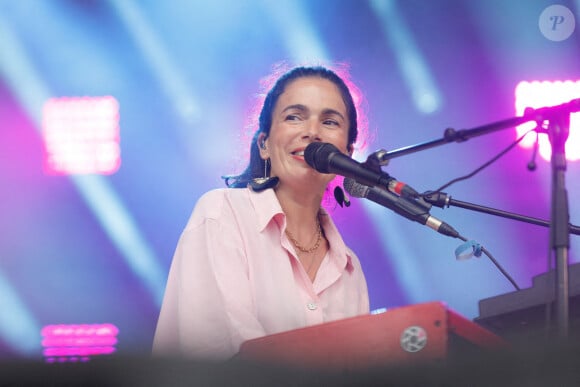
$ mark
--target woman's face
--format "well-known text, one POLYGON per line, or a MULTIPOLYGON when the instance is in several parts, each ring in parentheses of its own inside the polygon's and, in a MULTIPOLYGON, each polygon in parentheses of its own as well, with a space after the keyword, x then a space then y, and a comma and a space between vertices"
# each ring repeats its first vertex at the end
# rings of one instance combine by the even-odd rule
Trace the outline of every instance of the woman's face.
POLYGON ((265 141, 265 149, 260 149, 261 157, 265 159, 270 158, 271 164, 271 176, 278 176, 282 184, 296 182, 301 184, 314 178, 325 185, 333 179, 335 175, 327 174, 320 174, 308 165, 304 159, 304 149, 312 142, 319 141, 332 144, 346 154, 350 153, 348 147, 348 133, 350 125, 347 114, 346 107, 339 90, 331 81, 317 77, 303 77, 295 80, 288 84, 285 90, 280 96, 273 110, 272 125, 269 136, 265 141))

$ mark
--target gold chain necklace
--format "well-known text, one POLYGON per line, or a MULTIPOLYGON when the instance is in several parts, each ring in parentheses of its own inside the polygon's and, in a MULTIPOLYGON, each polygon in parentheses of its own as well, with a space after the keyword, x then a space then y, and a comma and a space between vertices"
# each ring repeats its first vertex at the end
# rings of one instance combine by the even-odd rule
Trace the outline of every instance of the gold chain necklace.
POLYGON ((293 236, 289 230, 287 228, 285 231, 288 237, 292 242, 296 248, 302 252, 307 253, 311 253, 315 251, 319 248, 322 238, 322 232, 320 222, 318 222, 317 234, 317 238, 315 244, 310 248, 306 248, 301 245, 293 236))

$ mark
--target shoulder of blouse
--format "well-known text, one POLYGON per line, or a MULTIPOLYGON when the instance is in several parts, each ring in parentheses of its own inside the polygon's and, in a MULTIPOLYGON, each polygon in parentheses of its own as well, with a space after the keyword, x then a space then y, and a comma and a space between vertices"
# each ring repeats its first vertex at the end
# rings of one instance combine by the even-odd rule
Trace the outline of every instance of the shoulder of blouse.
POLYGON ((237 188, 218 188, 206 192, 198 199, 188 222, 188 227, 192 227, 201 223, 208 219, 212 219, 217 220, 223 217, 229 207, 228 203, 232 201, 232 196, 247 195, 246 190, 237 188))
POLYGON ((221 220, 225 219, 230 220, 234 217, 246 217, 251 216, 256 218, 261 225, 263 219, 270 218, 276 213, 281 211, 279 204, 270 190, 256 193, 247 188, 218 188, 206 192, 199 198, 194 208, 188 223, 188 227, 198 225, 209 219, 216 220, 221 220))

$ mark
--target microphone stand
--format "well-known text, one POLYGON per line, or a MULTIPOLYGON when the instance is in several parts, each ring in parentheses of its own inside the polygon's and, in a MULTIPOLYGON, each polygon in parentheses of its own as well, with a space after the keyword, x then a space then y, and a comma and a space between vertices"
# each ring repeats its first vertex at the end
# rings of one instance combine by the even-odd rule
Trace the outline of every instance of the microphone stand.
POLYGON ((464 142, 471 138, 516 126, 530 121, 534 121, 539 124, 549 120, 548 133, 552 148, 551 166, 552 170, 551 214, 550 225, 550 248, 554 251, 556 259, 555 269, 556 273, 557 318, 558 332, 560 338, 568 338, 569 330, 569 289, 568 266, 569 236, 570 230, 568 200, 565 185, 566 160, 565 151, 565 146, 569 133, 570 113, 580 111, 580 98, 560 105, 535 109, 527 109, 523 116, 512 118, 471 129, 456 130, 452 128, 445 129, 444 138, 394 150, 380 155, 380 162, 385 165, 390 159, 452 142, 464 142))

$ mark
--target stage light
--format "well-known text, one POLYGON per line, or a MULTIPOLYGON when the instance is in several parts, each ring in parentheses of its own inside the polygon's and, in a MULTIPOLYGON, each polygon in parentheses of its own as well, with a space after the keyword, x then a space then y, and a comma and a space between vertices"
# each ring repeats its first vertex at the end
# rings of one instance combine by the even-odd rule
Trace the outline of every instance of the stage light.
POLYGON ((431 114, 440 110, 443 104, 443 97, 429 67, 428 63, 415 40, 408 25, 400 13, 398 4, 393 0, 370 0, 370 6, 380 19, 384 35, 391 45, 401 74, 411 94, 416 109, 422 114, 431 114))
MULTIPOLYGON (((568 81, 543 81, 521 82, 516 86, 515 93, 515 103, 516 115, 520 116, 523 115, 526 108, 538 108, 559 105, 580 97, 580 81, 568 81)), ((571 161, 580 159, 580 113, 573 113, 570 117, 570 131, 565 150, 567 159, 571 161)), ((549 161, 551 157, 551 146, 547 134, 539 134, 539 153, 542 158, 549 161)), ((517 137, 534 128, 536 124, 532 121, 517 127, 517 137)), ((536 138, 531 132, 519 145, 529 148, 534 145, 536 138)))
POLYGON ((116 352, 117 336, 119 332, 118 328, 112 324, 90 324, 66 325, 62 324, 60 325, 50 325, 46 326, 41 330, 43 351, 46 362, 51 363, 76 362, 85 362, 90 360, 92 356, 110 355, 116 352))
POLYGON ((120 165, 119 126, 119 106, 115 98, 108 96, 103 97, 73 97, 51 98, 44 104, 42 124, 46 154, 45 163, 45 173, 58 175, 67 174, 100 174, 107 175, 116 172, 120 165))

